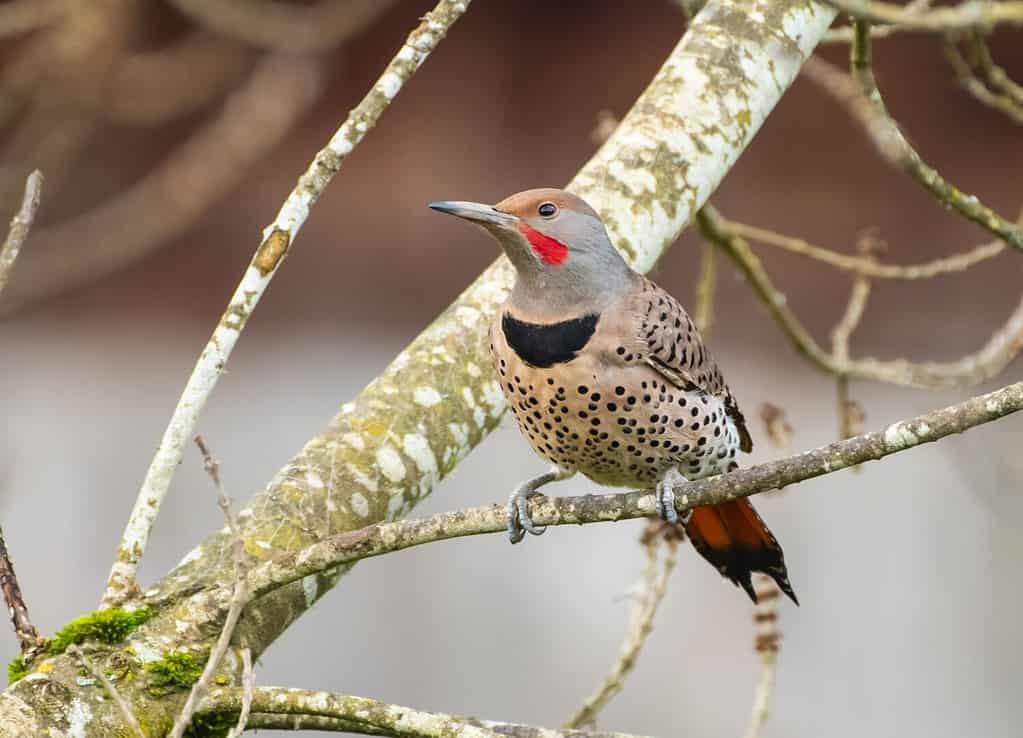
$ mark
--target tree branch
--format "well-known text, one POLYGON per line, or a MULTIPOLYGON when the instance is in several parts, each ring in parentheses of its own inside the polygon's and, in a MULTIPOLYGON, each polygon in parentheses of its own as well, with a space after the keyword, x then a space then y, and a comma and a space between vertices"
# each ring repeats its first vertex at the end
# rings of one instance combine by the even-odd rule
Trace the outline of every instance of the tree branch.
POLYGON ((936 32, 977 28, 988 29, 998 25, 1023 25, 1023 3, 1016 0, 1002 0, 998 2, 983 0, 967 0, 957 6, 915 11, 893 4, 868 0, 826 0, 828 4, 856 18, 876 23, 895 24, 906 30, 912 30, 936 32))
POLYGON ((443 38, 449 28, 467 9, 468 1, 442 0, 411 34, 371 90, 353 110, 325 148, 319 152, 281 208, 276 219, 264 229, 264 236, 218 325, 201 355, 188 381, 147 473, 122 539, 103 599, 104 606, 112 606, 134 587, 136 571, 174 473, 182 458, 183 448, 220 376, 245 325, 283 260, 314 204, 338 171, 347 156, 374 125, 396 95, 443 38))
MULTIPOLYGON (((574 730, 563 731, 438 713, 424 712, 371 699, 332 693, 279 687, 257 687, 252 696, 252 712, 251 727, 270 727, 264 719, 270 715, 319 719, 312 723, 300 723, 294 728, 289 720, 270 722, 276 728, 340 730, 373 735, 392 735, 407 738, 445 738, 456 735, 460 738, 498 738, 505 736, 516 738, 640 738, 628 734, 574 730), (332 721, 325 724, 322 719, 332 721)), ((208 712, 233 712, 240 709, 243 694, 236 688, 213 689, 204 701, 201 710, 208 712)))
POLYGON ((2 529, 0 529, 0 587, 22 654, 29 656, 33 655, 42 645, 44 641, 30 619, 28 612, 8 550, 2 529))
POLYGON ((35 169, 27 178, 22 202, 18 211, 11 220, 7 236, 0 250, 0 294, 4 290, 9 280, 16 261, 33 225, 41 200, 41 193, 43 178, 42 173, 35 169))
MULTIPOLYGON (((1023 381, 968 400, 893 424, 888 427, 775 461, 741 469, 715 477, 683 483, 675 488, 676 508, 680 515, 698 506, 721 504, 738 498, 780 488, 910 449, 1003 417, 1023 409, 1023 381)), ((353 531, 338 534, 293 553, 284 554, 260 565, 250 572, 249 585, 253 598, 260 598, 286 585, 315 574, 362 560, 441 540, 499 532, 506 529, 504 505, 489 505, 442 513, 425 518, 375 524, 353 531)), ((536 497, 529 504, 536 525, 577 525, 648 517, 654 514, 653 497, 649 490, 573 497, 536 497)), ((222 601, 225 592, 220 588, 196 595, 201 600, 222 601)), ((158 606, 163 601, 157 596, 151 603, 158 606)))
POLYGON ((912 362, 902 359, 883 361, 871 358, 842 361, 822 348, 788 306, 785 296, 775 287, 759 259, 746 241, 731 231, 730 222, 721 217, 710 205, 699 213, 698 222, 702 235, 715 242, 737 264, 756 294, 768 309, 794 348, 818 368, 831 374, 905 386, 924 387, 965 386, 987 381, 1002 371, 1023 349, 1023 299, 1006 320, 979 350, 952 362, 912 362))

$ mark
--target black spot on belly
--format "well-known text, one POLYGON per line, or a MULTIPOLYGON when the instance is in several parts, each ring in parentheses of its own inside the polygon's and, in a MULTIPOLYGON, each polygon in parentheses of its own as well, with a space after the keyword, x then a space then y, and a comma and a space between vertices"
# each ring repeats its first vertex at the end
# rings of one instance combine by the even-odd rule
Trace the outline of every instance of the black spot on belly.
POLYGON ((588 342, 595 331, 599 318, 598 314, 589 314, 569 320, 552 324, 537 324, 520 321, 505 313, 502 318, 502 330, 509 346, 526 364, 539 368, 547 368, 557 364, 571 361, 588 342))

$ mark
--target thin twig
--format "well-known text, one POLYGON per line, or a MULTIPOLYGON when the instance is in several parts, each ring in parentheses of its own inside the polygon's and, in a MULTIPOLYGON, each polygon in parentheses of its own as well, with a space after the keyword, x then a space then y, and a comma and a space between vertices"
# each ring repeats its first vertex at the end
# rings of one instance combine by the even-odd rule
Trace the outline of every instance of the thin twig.
POLYGON ((666 552, 662 563, 658 569, 658 553, 662 540, 660 536, 652 536, 645 543, 646 559, 628 629, 620 648, 619 656, 600 684, 563 726, 565 728, 578 728, 594 725, 599 712, 624 688, 624 682, 634 667, 640 652, 653 628, 653 619, 666 592, 668 579, 676 564, 679 541, 675 538, 665 541, 666 552))
POLYGON ((709 340, 713 329, 714 315, 714 305, 717 281, 717 269, 716 265, 717 247, 711 242, 705 240, 701 253, 701 266, 696 291, 696 306, 694 320, 705 340, 709 340))
POLYGON ((983 71, 988 83, 1009 97, 1018 105, 1023 105, 1023 86, 1013 80, 1003 68, 995 64, 991 56, 990 51, 983 34, 978 31, 974 31, 969 34, 970 48, 974 64, 983 71))
POLYGON ((897 123, 888 112, 873 75, 869 24, 856 20, 853 27, 857 31, 851 47, 851 77, 833 65, 816 57, 808 59, 802 72, 835 98, 865 130, 880 155, 893 166, 902 169, 944 206, 952 209, 1017 249, 1023 250, 1023 228, 1005 219, 986 206, 975 196, 967 194, 947 181, 933 168, 926 163, 904 137, 897 123))
POLYGON ((758 297, 762 301, 795 349, 815 366, 830 374, 906 386, 927 387, 968 386, 986 381, 1000 373, 1023 349, 1023 298, 1005 321, 980 349, 951 362, 912 362, 902 359, 883 361, 871 358, 840 361, 820 346, 787 304, 786 296, 775 287, 761 262, 747 242, 732 231, 729 222, 720 216, 712 206, 705 206, 697 215, 697 222, 703 236, 715 242, 737 264, 758 297))
POLYGON ((43 639, 31 621, 6 544, 2 528, 0 528, 0 586, 22 654, 29 656, 33 655, 43 644, 43 639))
MULTIPOLYGON (((853 30, 851 26, 844 26, 840 28, 831 29, 826 33, 821 42, 822 44, 837 43, 851 43, 853 36, 853 30)), ((872 38, 883 38, 898 32, 912 30, 898 25, 886 25, 873 28, 871 32, 872 38)), ((902 7, 908 12, 917 12, 929 8, 934 0, 914 0, 902 7)))
MULTIPOLYGON (((676 508, 680 514, 699 506, 716 505, 745 496, 783 487, 891 455, 990 422, 1023 409, 1023 381, 947 407, 892 424, 883 429, 833 443, 814 450, 710 478, 687 482, 676 488, 676 508)), ((504 505, 490 505, 434 515, 426 518, 380 523, 337 534, 294 552, 284 553, 255 567, 249 574, 249 590, 255 599, 309 575, 364 559, 440 540, 499 532, 507 529, 504 505)), ((562 498, 539 496, 530 502, 531 516, 537 525, 587 524, 648 517, 654 514, 653 494, 649 490, 562 498)), ((223 607, 224 588, 216 588, 196 594, 196 607, 223 607)), ((159 607, 162 594, 158 591, 148 602, 159 607)))
POLYGON ((1023 125, 1023 104, 1004 92, 992 90, 987 83, 979 78, 974 69, 960 51, 955 38, 948 36, 943 43, 943 52, 946 60, 952 68, 960 84, 970 95, 983 104, 1002 113, 1015 123, 1023 125))
POLYGON ((236 738, 244 732, 248 724, 255 686, 251 649, 246 647, 241 650, 241 655, 243 667, 242 682, 242 698, 238 721, 236 726, 225 738, 236 738))
MULTIPOLYGON (((221 632, 200 676, 193 686, 167 738, 182 738, 200 701, 208 690, 217 667, 230 647, 235 628, 245 606, 249 602, 248 574, 250 566, 244 547, 244 539, 236 516, 232 510, 231 499, 227 496, 220 472, 219 462, 213 457, 203 437, 199 434, 194 440, 203 458, 204 469, 213 482, 217 492, 218 505, 226 519, 231 538, 231 547, 234 564, 234 579, 231 596, 221 632)), ((251 695, 250 685, 246 685, 246 691, 251 695)))
POLYGON ((352 150, 374 126, 382 113, 467 8, 470 0, 441 0, 411 34, 370 91, 352 111, 324 149, 319 152, 280 210, 275 221, 265 228, 263 240, 250 263, 226 310, 192 372, 147 473, 119 547, 103 599, 105 606, 115 604, 134 589, 137 569, 174 473, 181 460, 184 446, 220 376, 245 325, 283 260, 314 205, 352 150))
MULTIPOLYGON (((849 339, 860 323, 871 291, 871 282, 867 277, 856 275, 846 308, 843 315, 832 331, 831 335, 832 345, 832 355, 837 362, 849 362, 849 339)), ((853 432, 854 417, 858 410, 858 405, 849 398, 849 376, 840 373, 836 378, 836 390, 839 425, 839 438, 848 438, 857 434, 853 432)))
POLYGON ((22 202, 18 211, 11 220, 7 236, 0 251, 0 293, 6 287, 21 249, 29 234, 41 201, 41 194, 43 179, 42 173, 35 169, 27 178, 22 202))
POLYGON ((753 580, 758 602, 753 609, 753 619, 755 632, 754 649, 759 656, 761 664, 760 676, 754 694, 750 720, 745 738, 758 738, 769 715, 769 701, 775 685, 777 657, 780 646, 781 633, 777 630, 779 589, 771 578, 758 573, 753 580))
MULTIPOLYGON (((920 264, 906 265, 883 264, 877 261, 842 253, 813 244, 803 239, 784 235, 759 227, 729 220, 729 229, 738 235, 756 242, 779 247, 791 252, 812 258, 842 270, 873 278, 897 280, 923 280, 946 274, 962 272, 977 264, 1000 254, 1005 250, 1005 241, 997 240, 976 246, 967 251, 920 264)), ((1016 223, 1023 223, 1022 209, 1016 223)))
POLYGON ((132 710, 126 699, 121 695, 112 682, 104 673, 102 669, 98 668, 86 655, 80 646, 73 644, 67 648, 66 653, 77 659, 102 685, 117 705, 130 728, 141 738, 147 738, 132 710))
POLYGON ((1016 0, 1003 0, 996 2, 985 0, 967 0, 953 7, 943 7, 926 10, 909 10, 904 6, 870 0, 824 0, 830 5, 858 19, 875 23, 894 24, 905 30, 936 32, 977 28, 990 29, 997 25, 1023 25, 1023 3, 1016 0))

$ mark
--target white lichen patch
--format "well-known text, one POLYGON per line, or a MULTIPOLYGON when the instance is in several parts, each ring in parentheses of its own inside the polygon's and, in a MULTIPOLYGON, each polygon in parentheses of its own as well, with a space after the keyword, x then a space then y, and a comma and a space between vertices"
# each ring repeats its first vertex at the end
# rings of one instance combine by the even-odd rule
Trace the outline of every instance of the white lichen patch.
POLYGON ((500 417, 504 412, 506 405, 505 397, 500 387, 496 381, 491 381, 484 384, 481 389, 483 394, 483 400, 490 408, 490 415, 495 418, 500 417))
POLYGON ((345 464, 345 469, 354 481, 371 493, 376 493, 379 488, 378 482, 353 463, 349 462, 345 464))
POLYGON ((356 515, 363 518, 368 517, 370 510, 369 502, 365 496, 358 492, 354 492, 349 499, 349 503, 352 510, 356 515))
POLYGON ((470 377, 476 378, 480 377, 482 373, 480 367, 476 364, 472 362, 468 362, 466 366, 466 370, 470 377))
POLYGON ((79 699, 75 698, 72 702, 68 715, 68 735, 71 738, 87 738, 90 723, 92 719, 92 712, 90 707, 86 703, 79 699))
POLYGON ((394 520, 398 518, 404 507, 404 496, 400 491, 390 496, 388 500, 387 516, 389 520, 394 520))
POLYGON ((346 432, 341 437, 341 442, 354 450, 361 451, 365 450, 365 442, 360 434, 353 432, 346 432))
POLYGON ((306 470, 304 477, 306 483, 310 488, 317 489, 321 489, 324 487, 324 483, 320 476, 314 470, 306 470))
POLYGON ((469 408, 476 408, 476 401, 471 388, 467 386, 463 388, 461 394, 464 401, 469 408))
POLYGON ((399 453, 392 447, 388 445, 383 445, 378 450, 376 454, 376 459, 377 465, 383 475, 392 483, 398 483, 405 479, 406 475, 406 469, 399 453))
POLYGON ((481 408, 477 407, 474 411, 473 416, 474 421, 479 429, 483 429, 486 424, 486 415, 481 408))
POLYGON ((406 434, 403 438, 403 449, 416 466, 421 475, 432 480, 437 479, 438 469, 435 456, 425 436, 416 433, 414 434, 406 434))
POLYGON ((467 423, 449 423, 447 427, 452 436, 459 447, 467 446, 469 442, 469 428, 467 423))
POLYGON ((316 575, 310 575, 302 578, 302 586, 306 607, 307 608, 312 607, 316 600, 318 592, 318 585, 316 575))
POLYGON ((478 309, 468 306, 463 305, 458 307, 455 312, 456 317, 458 321, 468 328, 474 328, 479 321, 482 315, 478 309))
POLYGON ((382 94, 390 100, 396 95, 403 85, 403 80, 395 74, 391 72, 387 72, 379 80, 378 86, 382 94))
POLYGON ((884 436, 886 446, 893 449, 903 449, 918 444, 919 440, 906 423, 902 422, 897 422, 888 427, 885 431, 884 436))
POLYGON ((413 393, 414 402, 419 405, 425 407, 432 407, 438 404, 442 401, 442 397, 438 391, 432 387, 426 386, 420 386, 415 389, 413 393))

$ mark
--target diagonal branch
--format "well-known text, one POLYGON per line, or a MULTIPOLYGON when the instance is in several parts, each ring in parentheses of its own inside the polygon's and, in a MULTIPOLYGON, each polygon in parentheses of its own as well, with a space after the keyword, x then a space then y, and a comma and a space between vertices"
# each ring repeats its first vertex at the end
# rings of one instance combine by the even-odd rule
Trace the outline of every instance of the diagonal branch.
POLYGON ((0 250, 0 293, 6 287, 21 249, 29 234, 41 201, 41 192, 43 180, 42 174, 37 169, 27 177, 23 199, 20 208, 11 221, 7 236, 0 250))
POLYGON ((0 529, 0 588, 22 653, 31 656, 43 645, 44 641, 38 631, 29 618, 28 612, 8 550, 2 529, 0 529))
POLYGON ((443 38, 449 28, 467 9, 467 1, 442 0, 411 34, 370 91, 349 115, 324 149, 320 151, 285 202, 274 221, 264 229, 264 236, 218 325, 194 368, 146 475, 120 544, 103 599, 106 606, 114 604, 134 587, 136 571, 174 473, 182 458, 183 448, 220 376, 245 325, 283 260, 314 204, 338 171, 347 156, 374 125, 396 95, 443 38))

